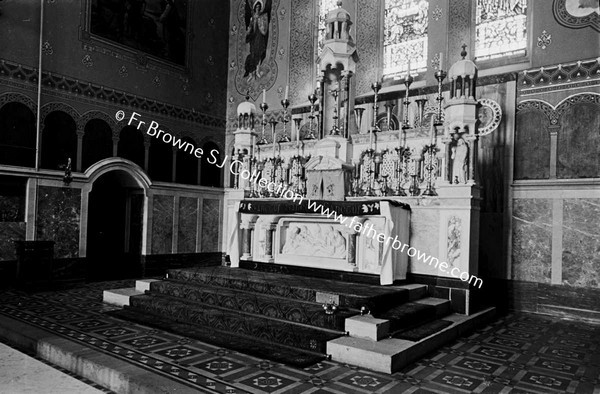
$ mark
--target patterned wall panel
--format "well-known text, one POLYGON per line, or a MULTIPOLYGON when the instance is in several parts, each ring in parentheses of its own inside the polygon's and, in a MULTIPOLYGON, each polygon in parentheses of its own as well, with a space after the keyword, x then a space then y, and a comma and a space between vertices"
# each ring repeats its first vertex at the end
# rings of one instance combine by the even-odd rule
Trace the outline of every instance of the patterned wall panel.
POLYGON ((151 254, 161 254, 172 253, 173 222, 174 200, 173 196, 155 195, 153 199, 152 237, 151 254))
POLYGON ((291 35, 290 38, 290 57, 294 59, 290 64, 289 72, 290 98, 291 102, 296 103, 303 102, 307 100, 308 95, 312 93, 313 85, 313 71, 315 66, 314 51, 314 47, 315 5, 315 0, 292 1, 291 35))
POLYGON ((515 180, 526 179, 548 179, 550 175, 550 134, 546 127, 548 120, 544 113, 536 108, 530 110, 519 112, 517 116, 515 136, 514 177, 515 180))
POLYGON ((54 258, 67 258, 78 257, 80 229, 81 189, 40 186, 38 190, 37 224, 37 231, 36 238, 39 240, 48 240, 55 241, 54 254, 54 258))
POLYGON ((558 137, 557 178, 595 178, 600 177, 600 131, 600 106, 590 101, 573 104, 562 110, 560 121, 561 127, 558 137))
POLYGON ((380 27, 380 1, 359 1, 358 4, 356 26, 357 26, 356 41, 359 59, 356 70, 356 76, 357 80, 356 93, 357 96, 365 94, 372 93, 370 86, 378 77, 378 69, 379 61, 378 57, 380 49, 379 45, 380 27))
POLYGON ((192 253, 196 251, 196 243, 198 211, 198 198, 181 197, 179 201, 179 211, 178 240, 178 253, 192 253))
POLYGON ((471 47, 471 32, 470 28, 473 20, 472 15, 472 2, 469 0, 450 0, 448 42, 448 48, 449 62, 445 64, 452 64, 461 59, 460 54, 462 45, 465 44, 469 47, 467 50, 471 47))
POLYGON ((201 246, 201 252, 216 252, 220 249, 218 240, 219 236, 220 201, 215 199, 203 199, 202 210, 202 223, 201 246))

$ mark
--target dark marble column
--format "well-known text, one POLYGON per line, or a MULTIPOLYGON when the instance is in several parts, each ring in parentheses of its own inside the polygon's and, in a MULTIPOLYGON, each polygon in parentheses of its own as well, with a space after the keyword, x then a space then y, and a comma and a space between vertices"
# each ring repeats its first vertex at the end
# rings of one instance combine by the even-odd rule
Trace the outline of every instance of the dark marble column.
POLYGON ((84 132, 79 130, 77 132, 77 154, 74 171, 82 172, 83 171, 82 164, 82 154, 83 140, 84 132))
POLYGON ((243 228, 242 231, 242 251, 243 253, 242 258, 247 260, 251 258, 251 231, 253 231, 249 228, 243 228))
POLYGON ((357 234, 355 233, 349 233, 348 236, 348 246, 347 250, 348 256, 348 263, 354 266, 356 266, 356 242, 357 234))
POLYGON ((265 257, 269 258, 269 259, 273 258, 273 234, 274 230, 272 228, 268 228, 266 231, 265 240, 265 257))

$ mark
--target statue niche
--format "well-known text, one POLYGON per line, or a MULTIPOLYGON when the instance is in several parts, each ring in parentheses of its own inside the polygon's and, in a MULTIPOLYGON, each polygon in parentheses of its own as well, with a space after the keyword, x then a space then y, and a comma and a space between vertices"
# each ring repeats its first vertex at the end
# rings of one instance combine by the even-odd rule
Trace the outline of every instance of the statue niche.
POLYGON ((469 147, 467 143, 459 133, 455 133, 453 137, 453 141, 451 144, 451 183, 456 184, 467 184, 469 171, 468 165, 469 147))

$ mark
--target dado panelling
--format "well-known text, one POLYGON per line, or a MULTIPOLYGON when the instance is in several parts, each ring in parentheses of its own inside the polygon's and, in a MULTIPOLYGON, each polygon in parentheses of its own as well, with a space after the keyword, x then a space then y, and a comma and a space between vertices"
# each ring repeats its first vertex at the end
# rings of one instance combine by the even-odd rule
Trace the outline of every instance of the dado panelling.
POLYGON ((574 286, 600 288, 600 198, 583 198, 581 199, 564 199, 563 204, 562 245, 562 283, 574 286))
POLYGON ((45 186, 40 186, 38 190, 38 198, 36 228, 36 239, 41 240, 54 241, 54 258, 67 258, 78 257, 80 236, 81 194, 81 190, 73 188, 64 188, 45 186))
POLYGON ((549 283, 551 278, 553 213, 551 200, 534 198, 530 199, 513 199, 513 205, 512 258, 512 279, 534 282, 549 283))
POLYGON ((163 254, 172 253, 173 224, 174 216, 174 196, 170 195, 156 195, 153 197, 152 226, 152 254, 163 254))

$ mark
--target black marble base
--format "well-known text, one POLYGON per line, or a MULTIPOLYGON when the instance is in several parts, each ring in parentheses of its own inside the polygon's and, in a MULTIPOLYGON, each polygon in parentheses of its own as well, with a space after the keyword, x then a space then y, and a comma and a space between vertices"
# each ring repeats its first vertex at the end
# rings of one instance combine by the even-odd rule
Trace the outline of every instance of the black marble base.
MULTIPOLYGON (((248 261, 240 261, 240 268, 265 272, 305 276, 340 281, 377 285, 381 284, 379 275, 359 273, 347 272, 325 269, 286 265, 271 263, 267 263, 248 261)), ((393 285, 400 285, 406 283, 406 281, 396 281, 393 285)))
POLYGON ((497 307, 501 312, 516 311, 523 311, 537 313, 566 318, 589 321, 600 324, 600 289, 569 286, 501 279, 485 279, 484 297, 489 303, 497 307))

